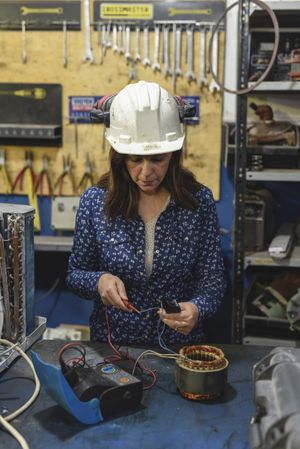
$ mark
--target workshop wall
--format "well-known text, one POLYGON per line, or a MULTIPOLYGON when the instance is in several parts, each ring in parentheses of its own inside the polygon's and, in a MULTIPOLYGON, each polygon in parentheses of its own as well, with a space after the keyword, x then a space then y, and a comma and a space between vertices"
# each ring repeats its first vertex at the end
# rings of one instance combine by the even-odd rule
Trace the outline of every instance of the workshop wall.
MULTIPOLYGON (((7 170, 12 182, 25 163, 25 151, 29 149, 33 152, 33 170, 38 174, 42 168, 44 154, 49 157, 49 172, 54 183, 63 170, 63 156, 70 156, 76 186, 84 171, 84 165, 87 153, 92 161, 95 181, 107 168, 108 147, 104 142, 102 125, 94 124, 80 124, 76 126, 68 121, 68 96, 101 95, 117 91, 122 88, 129 82, 129 74, 131 67, 127 65, 124 55, 119 55, 108 49, 101 65, 101 49, 97 42, 97 31, 91 30, 94 63, 84 62, 85 48, 84 11, 82 2, 81 31, 67 31, 67 67, 63 62, 64 35, 62 31, 25 31, 27 62, 22 63, 22 51, 24 51, 24 35, 19 31, 1 31, 0 43, 1 55, 1 83, 57 83, 62 85, 63 93, 63 144, 61 148, 49 147, 4 146, 7 170)), ((200 125, 188 125, 185 165, 194 171, 201 182, 212 188, 215 199, 219 199, 220 193, 221 113, 221 96, 219 92, 212 94, 208 88, 200 89, 196 82, 188 82, 184 76, 177 79, 176 93, 180 95, 200 95, 200 125)), ((131 82, 141 80, 154 81, 159 83, 168 90, 172 92, 172 77, 165 78, 160 72, 154 73, 150 67, 145 68, 139 62, 136 66, 136 79, 131 82)), ((199 74, 199 46, 200 34, 198 28, 194 34, 195 73, 199 74)), ((186 33, 182 32, 182 68, 185 75, 187 67, 185 59, 186 33)), ((70 180, 66 176, 63 187, 63 194, 69 195, 74 194, 70 180)), ((221 34, 219 52, 219 73, 222 74, 223 36, 221 34)), ((150 55, 152 60, 154 45, 154 32, 150 31, 150 55)), ((0 180, 0 193, 6 193, 6 188, 1 175, 0 180)), ((0 93, 1 109, 9 99, 0 93)), ((172 33, 170 33, 170 62, 172 66, 172 33)), ((162 31, 160 37, 160 59, 162 59, 162 31)), ((207 30, 206 37, 207 49, 211 32, 207 30)), ((131 33, 131 44, 133 49, 134 41, 134 29, 131 33)), ((143 37, 141 32, 141 50, 143 58, 143 37)), ((22 193, 18 187, 15 193, 22 193)), ((208 82, 212 78, 208 74, 208 82)), ((78 194, 82 193, 79 188, 78 194)))

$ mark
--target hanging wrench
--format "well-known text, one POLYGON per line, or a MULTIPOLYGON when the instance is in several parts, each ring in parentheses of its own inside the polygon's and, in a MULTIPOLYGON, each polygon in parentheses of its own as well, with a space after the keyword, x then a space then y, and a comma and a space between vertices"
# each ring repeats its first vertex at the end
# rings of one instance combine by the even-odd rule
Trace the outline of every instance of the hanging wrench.
POLYGON ((159 57, 160 41, 160 26, 158 25, 156 25, 154 31, 154 49, 153 60, 152 69, 154 72, 159 71, 160 71, 159 57))
POLYGON ((106 46, 105 42, 106 36, 106 31, 105 26, 103 23, 102 25, 98 24, 97 29, 97 43, 99 48, 100 58, 99 64, 102 65, 104 61, 104 58, 106 54, 106 46))
POLYGON ((26 23, 23 19, 21 23, 22 31, 22 62, 23 64, 27 63, 27 50, 26 33, 26 23))
POLYGON ((200 28, 200 42, 199 47, 200 51, 199 60, 200 65, 199 70, 199 75, 198 84, 200 88, 205 88, 208 84, 208 82, 206 76, 206 31, 204 26, 203 26, 201 27, 200 28))
POLYGON ((86 47, 86 53, 83 59, 85 61, 83 62, 89 61, 92 63, 94 59, 92 51, 91 41, 90 24, 90 0, 84 0, 84 4, 85 22, 85 27, 86 47))
POLYGON ((196 81, 196 77, 194 71, 194 31, 193 26, 188 26, 186 31, 187 35, 187 71, 185 75, 186 78, 188 82, 196 81))
POLYGON ((149 57, 149 30, 148 25, 145 25, 143 30, 144 44, 144 56, 143 63, 144 67, 150 66, 151 65, 149 57))
POLYGON ((111 23, 110 21, 107 25, 106 30, 105 45, 106 49, 112 47, 110 36, 111 30, 111 23))
POLYGON ((126 26, 125 31, 125 54, 126 64, 128 65, 131 60, 131 51, 130 36, 131 38, 130 30, 130 26, 126 26))
POLYGON ((118 30, 118 51, 119 55, 123 54, 124 53, 123 38, 123 26, 121 25, 119 25, 118 30))
POLYGON ((164 62, 162 71, 163 75, 167 78, 167 77, 172 75, 171 71, 169 67, 169 27, 168 25, 164 25, 163 30, 163 62, 164 62))
MULTIPOLYGON (((218 76, 218 63, 219 43, 219 34, 220 33, 216 32, 212 43, 212 70, 215 76, 218 76)), ((209 84, 209 90, 211 93, 215 93, 220 91, 220 87, 216 82, 214 78, 212 78, 209 84)))
POLYGON ((176 46, 175 59, 175 75, 178 76, 182 76, 181 61, 182 45, 182 41, 181 37, 182 31, 181 25, 179 25, 176 29, 176 41, 175 48, 176 46))
POLYGON ((117 53, 119 49, 118 47, 117 40, 118 28, 116 24, 114 24, 113 27, 112 34, 113 34, 112 38, 113 44, 112 42, 112 47, 114 54, 116 51, 117 53))
POLYGON ((65 19, 63 22, 63 66, 66 68, 68 64, 68 57, 67 52, 68 54, 67 30, 67 22, 65 19))
POLYGON ((140 46, 140 27, 137 25, 136 24, 135 31, 135 49, 134 60, 137 64, 137 62, 141 61, 140 46))

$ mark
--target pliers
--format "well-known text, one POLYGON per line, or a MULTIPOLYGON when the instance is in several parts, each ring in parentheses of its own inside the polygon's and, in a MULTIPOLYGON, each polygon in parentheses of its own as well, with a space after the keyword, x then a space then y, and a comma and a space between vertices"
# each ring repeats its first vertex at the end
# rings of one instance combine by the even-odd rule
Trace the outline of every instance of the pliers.
POLYGON ((35 186, 35 193, 38 194, 43 195, 52 196, 53 192, 52 184, 50 178, 48 169, 49 165, 49 157, 45 154, 42 159, 43 161, 43 166, 37 178, 35 186), (44 193, 44 183, 46 184, 47 192, 48 193, 44 193))
POLYGON ((25 157, 26 161, 25 165, 18 174, 13 183, 12 188, 13 193, 19 183, 19 185, 20 191, 23 191, 23 183, 26 171, 30 172, 30 177, 32 185, 32 190, 34 190, 35 180, 36 182, 36 176, 33 170, 32 165, 33 158, 33 154, 30 150, 25 152, 25 157))
POLYGON ((89 157, 89 156, 88 152, 86 156, 85 166, 85 170, 81 178, 77 187, 77 191, 84 190, 88 187, 93 185, 94 183, 93 175, 92 170, 92 164, 89 157))
POLYGON ((54 190, 58 189, 58 194, 62 196, 63 189, 63 185, 66 178, 68 177, 71 184, 73 194, 77 192, 76 191, 75 183, 72 171, 73 165, 73 163, 70 158, 70 155, 66 156, 68 157, 63 156, 63 171, 56 181, 54 186, 54 190))
POLYGON ((5 152, 4 150, 0 150, 0 172, 1 172, 4 183, 4 192, 10 194, 12 191, 12 186, 10 178, 8 173, 7 170, 5 162, 5 152))

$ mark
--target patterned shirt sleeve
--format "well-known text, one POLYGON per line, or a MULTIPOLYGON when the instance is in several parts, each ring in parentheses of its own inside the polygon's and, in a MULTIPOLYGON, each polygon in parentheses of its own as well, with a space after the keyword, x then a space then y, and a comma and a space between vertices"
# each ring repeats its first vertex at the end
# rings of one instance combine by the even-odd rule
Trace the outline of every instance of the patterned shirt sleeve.
POLYGON ((210 191, 207 188, 205 197, 206 197, 205 205, 202 205, 201 209, 205 216, 202 228, 203 235, 200 240, 203 244, 198 249, 199 253, 197 262, 194 268, 195 286, 194 291, 190 299, 199 309, 200 313, 199 319, 201 320, 212 316, 218 309, 223 297, 226 286, 225 274, 220 239, 219 225, 214 200, 210 191))
POLYGON ((98 197, 89 190, 82 195, 76 217, 76 222, 72 252, 69 260, 68 271, 66 281, 69 288, 81 297, 88 299, 96 299, 100 297, 98 293, 97 285, 100 277, 105 271, 101 271, 101 258, 99 258, 96 235, 96 229, 93 220, 92 212, 93 208, 91 206, 95 206, 95 202, 99 201, 99 207, 101 207, 98 197))

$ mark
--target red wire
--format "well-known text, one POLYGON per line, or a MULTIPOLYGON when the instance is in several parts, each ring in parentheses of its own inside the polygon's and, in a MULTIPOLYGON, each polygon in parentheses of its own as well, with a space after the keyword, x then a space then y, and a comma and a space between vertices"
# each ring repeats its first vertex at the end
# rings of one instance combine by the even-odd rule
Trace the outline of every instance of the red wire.
POLYGON ((114 352, 119 358, 115 360, 119 360, 121 359, 121 355, 119 351, 116 349, 111 340, 111 334, 109 322, 108 315, 108 306, 106 306, 105 310, 105 314, 107 330, 107 335, 108 343, 111 348, 114 352))
POLYGON ((147 390, 152 388, 155 385, 157 381, 157 377, 155 373, 149 368, 143 367, 142 369, 145 371, 147 371, 153 379, 152 383, 149 385, 143 387, 143 390, 147 390))

